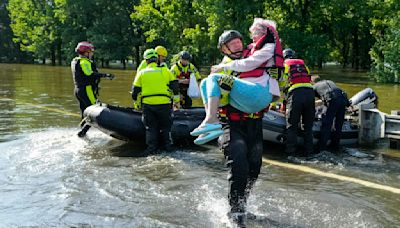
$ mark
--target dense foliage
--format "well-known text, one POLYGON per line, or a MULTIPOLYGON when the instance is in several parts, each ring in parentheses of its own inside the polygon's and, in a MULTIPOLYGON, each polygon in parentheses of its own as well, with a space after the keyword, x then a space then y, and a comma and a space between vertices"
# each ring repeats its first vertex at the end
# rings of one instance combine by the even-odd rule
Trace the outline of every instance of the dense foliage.
POLYGON ((182 50, 187 50, 193 54, 195 63, 199 65, 208 65, 216 63, 221 57, 216 47, 218 37, 225 29, 237 29, 245 36, 245 42, 250 42, 248 29, 254 17, 270 18, 277 22, 283 45, 295 49, 299 58, 304 58, 309 66, 322 67, 325 62, 333 61, 338 62, 344 67, 350 67, 356 69, 371 69, 371 75, 381 81, 393 82, 400 69, 400 65, 397 57, 400 52, 400 0, 356 0, 352 1, 342 0, 305 0, 291 1, 273 0, 265 1, 251 0, 247 1, 235 0, 119 0, 112 1, 95 0, 1 0, 0 26, 1 36, 0 56, 2 61, 15 61, 19 49, 31 54, 37 59, 50 59, 53 64, 68 63, 74 54, 73 50, 77 42, 90 39, 95 45, 97 50, 96 57, 106 66, 110 60, 119 60, 124 63, 129 59, 139 62, 144 49, 158 45, 165 45, 171 53, 177 53, 182 50))

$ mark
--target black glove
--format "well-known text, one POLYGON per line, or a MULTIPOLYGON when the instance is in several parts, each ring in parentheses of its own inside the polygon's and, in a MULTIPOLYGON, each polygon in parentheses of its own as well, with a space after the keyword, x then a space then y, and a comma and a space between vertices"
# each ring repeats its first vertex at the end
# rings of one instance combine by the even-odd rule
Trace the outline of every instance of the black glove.
POLYGON ((105 75, 104 73, 104 77, 110 79, 108 80, 113 80, 115 77, 115 75, 106 73, 105 75))
POLYGON ((222 89, 229 91, 231 90, 235 79, 234 78, 233 76, 227 75, 222 75, 218 81, 219 84, 222 89))

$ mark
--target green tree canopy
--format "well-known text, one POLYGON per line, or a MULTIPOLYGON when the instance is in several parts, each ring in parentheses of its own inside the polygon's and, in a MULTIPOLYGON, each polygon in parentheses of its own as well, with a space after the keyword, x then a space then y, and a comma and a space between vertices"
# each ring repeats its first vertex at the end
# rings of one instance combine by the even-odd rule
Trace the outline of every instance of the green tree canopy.
MULTIPOLYGON (((275 20, 284 47, 290 47, 312 67, 323 67, 323 63, 330 61, 338 62, 344 67, 351 67, 355 69, 371 69, 371 74, 376 80, 392 82, 398 73, 399 36, 400 0, 388 0, 384 1, 374 0, 314 0, 282 1, 278 0, 262 1, 221 0, 217 1, 207 0, 117 0, 113 1, 99 0, 8 0, 9 22, 4 13, 0 14, 0 21, 5 25, 9 23, 12 30, 12 35, 1 25, 2 40, 13 38, 14 42, 20 45, 21 50, 31 53, 38 59, 51 59, 54 65, 56 60, 67 62, 75 55, 74 48, 79 41, 87 40, 93 42, 96 47, 96 58, 106 63, 111 60, 121 60, 124 64, 126 59, 134 59, 136 63, 141 61, 141 53, 147 48, 162 45, 167 48, 171 56, 183 50, 189 51, 194 57, 194 63, 198 65, 213 65, 222 57, 216 47, 219 35, 225 30, 236 29, 242 33, 246 44, 250 42, 248 30, 255 17, 260 17, 275 20)), ((7 5, 7 0, 2 0, 2 6, 7 5)), ((3 48, 7 42, 3 41, 3 48)))

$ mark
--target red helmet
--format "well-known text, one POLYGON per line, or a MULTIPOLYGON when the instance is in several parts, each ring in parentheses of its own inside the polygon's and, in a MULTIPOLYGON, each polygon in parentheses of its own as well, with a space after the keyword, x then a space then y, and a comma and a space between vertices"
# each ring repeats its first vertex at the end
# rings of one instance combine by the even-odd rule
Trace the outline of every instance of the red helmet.
POLYGON ((75 52, 79 54, 83 54, 88 51, 94 51, 94 47, 91 43, 86 41, 83 41, 78 43, 75 49, 75 52))

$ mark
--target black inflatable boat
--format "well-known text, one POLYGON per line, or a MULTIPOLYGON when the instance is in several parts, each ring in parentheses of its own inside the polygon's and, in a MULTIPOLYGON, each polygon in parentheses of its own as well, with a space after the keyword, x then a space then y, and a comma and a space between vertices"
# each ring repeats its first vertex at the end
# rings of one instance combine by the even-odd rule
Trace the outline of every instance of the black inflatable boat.
MULTIPOLYGON (((145 136, 145 129, 142 120, 142 114, 132 108, 119 107, 102 103, 98 103, 89 107, 84 111, 84 115, 88 123, 105 133, 115 138, 123 140, 144 140, 145 136)), ((201 123, 205 116, 204 108, 193 108, 174 111, 173 116, 173 123, 171 135, 174 142, 178 142, 184 140, 191 140, 195 139, 189 133, 201 123)), ((353 114, 350 112, 343 125, 341 144, 353 144, 357 143, 359 127, 357 121, 351 118, 351 114, 356 115, 360 104, 367 103, 377 104, 377 97, 372 89, 367 88, 354 95, 350 100, 354 108, 353 114)), ((286 140, 285 130, 286 128, 286 120, 284 114, 272 110, 264 114, 263 121, 263 140, 283 144, 286 140)), ((315 142, 318 141, 321 122, 317 111, 313 129, 315 142)), ((300 135, 303 133, 300 131, 300 135)))
MULTIPOLYGON (((132 108, 119 107, 103 103, 98 103, 85 109, 84 114, 88 124, 97 128, 103 132, 115 138, 122 140, 144 140, 145 136, 145 128, 142 121, 142 113, 132 108)), ((196 128, 201 123, 205 117, 205 113, 204 108, 194 108, 179 110, 173 112, 173 125, 171 131, 171 135, 174 141, 187 140, 191 140, 190 132, 196 128)))

